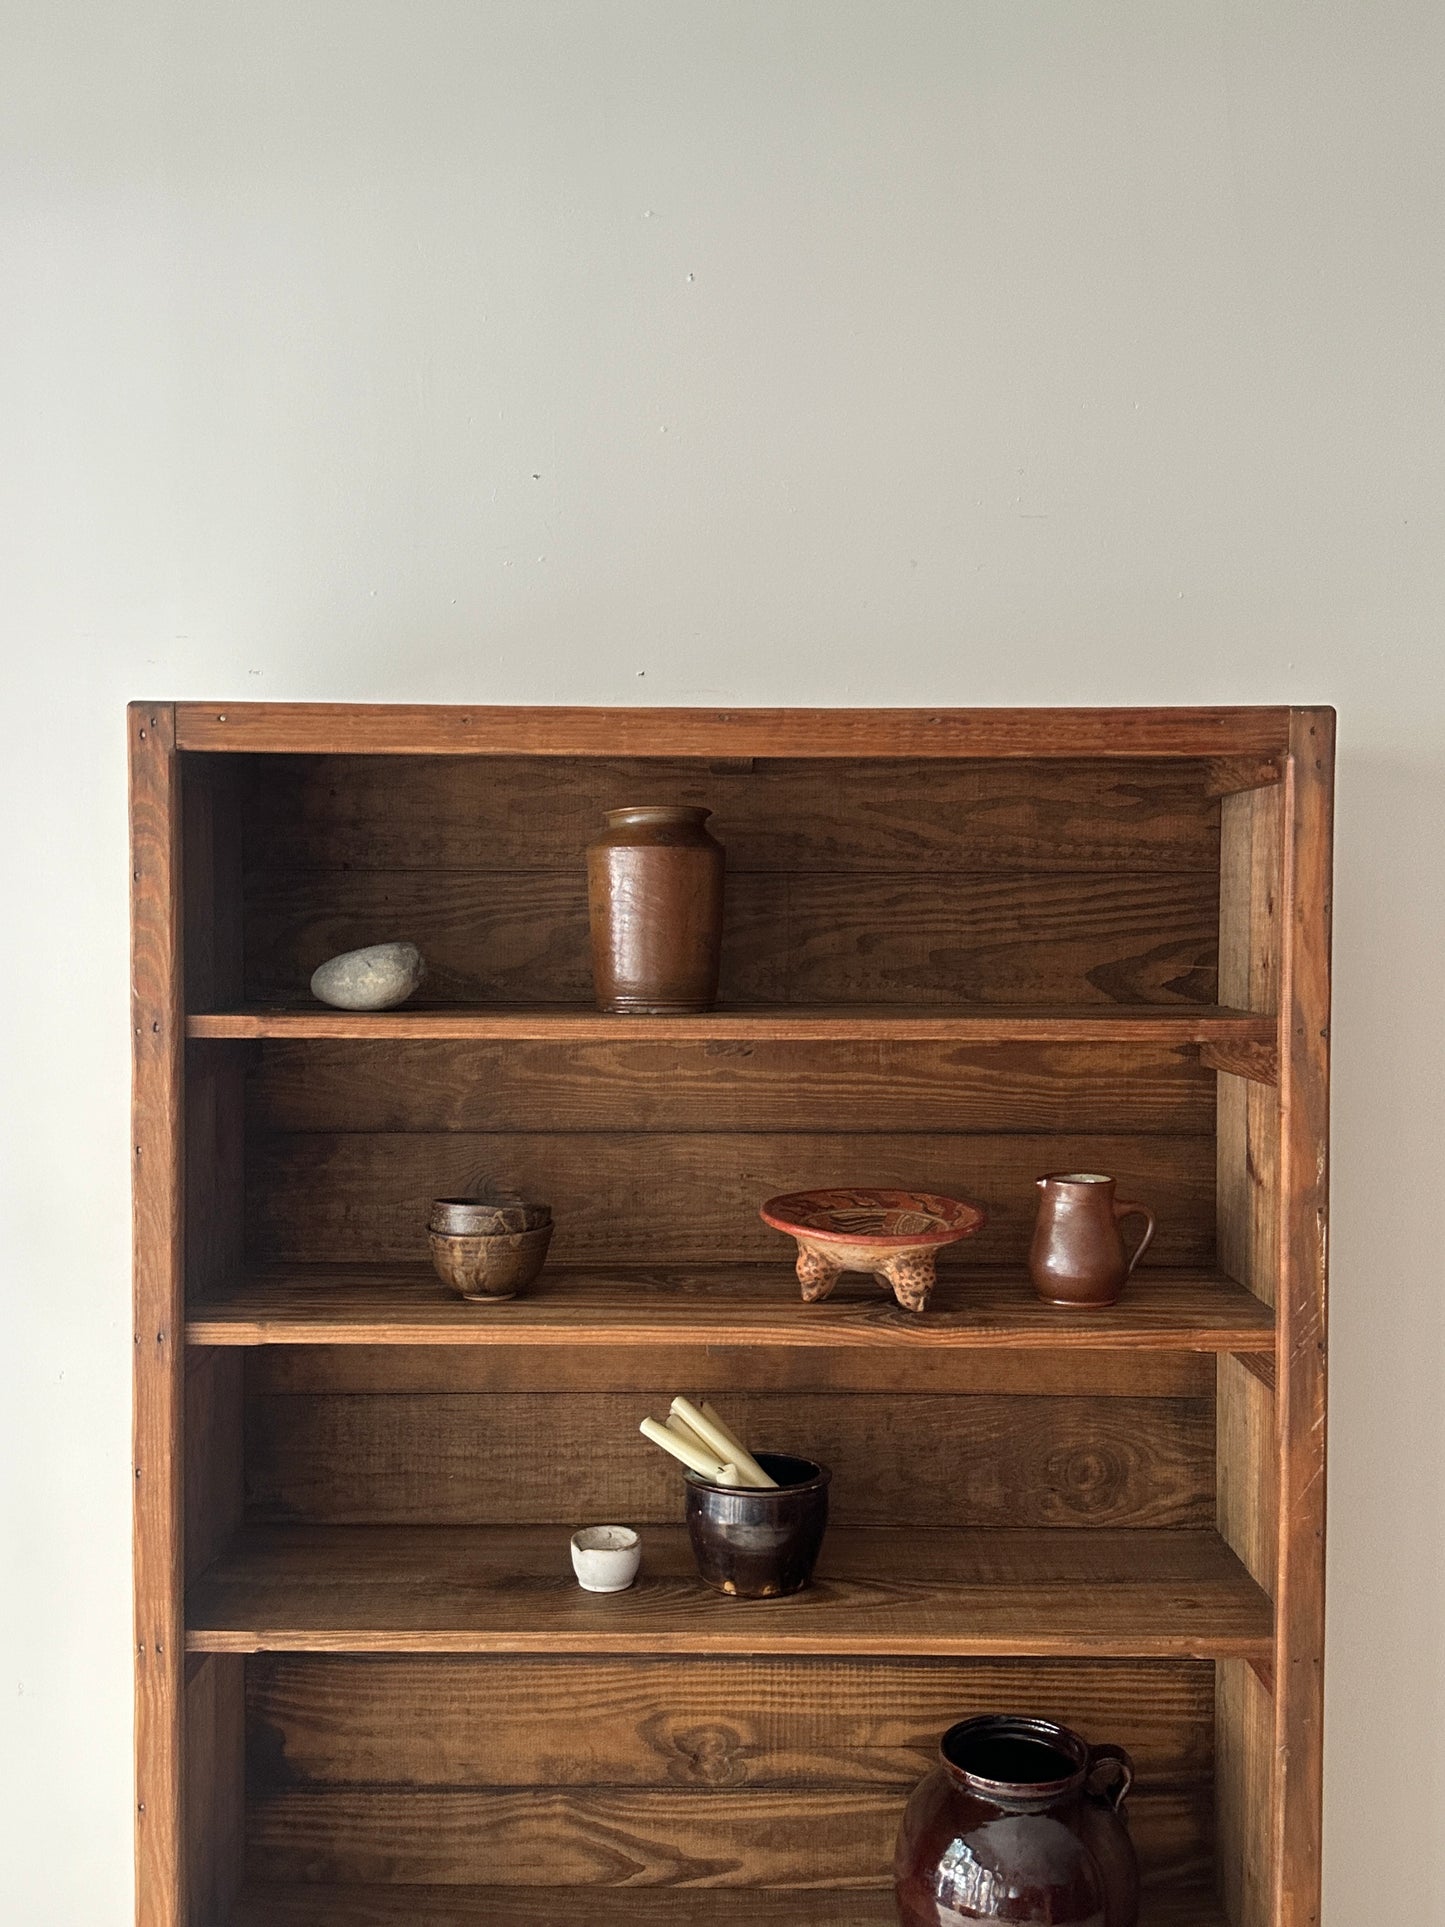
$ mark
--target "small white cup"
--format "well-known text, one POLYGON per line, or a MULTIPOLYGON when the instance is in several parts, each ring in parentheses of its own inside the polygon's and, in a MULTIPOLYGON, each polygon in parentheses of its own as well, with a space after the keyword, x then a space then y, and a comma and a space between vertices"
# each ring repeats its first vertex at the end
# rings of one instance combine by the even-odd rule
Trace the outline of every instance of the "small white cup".
POLYGON ((640 1565, 641 1543, 638 1533, 624 1526, 602 1525, 582 1529, 571 1536, 571 1555, 575 1574, 582 1588, 595 1593, 612 1593, 627 1589, 634 1581, 640 1565))

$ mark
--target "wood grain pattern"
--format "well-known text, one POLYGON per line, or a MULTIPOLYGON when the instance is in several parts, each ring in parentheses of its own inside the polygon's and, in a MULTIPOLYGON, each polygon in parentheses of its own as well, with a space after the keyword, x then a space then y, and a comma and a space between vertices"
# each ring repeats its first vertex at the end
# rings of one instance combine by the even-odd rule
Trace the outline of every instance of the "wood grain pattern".
POLYGON ((185 1687, 185 1810, 187 1927, 212 1927, 228 1918, 243 1878, 245 1846, 245 1661, 238 1657, 213 1655, 202 1658, 185 1687))
POLYGON ((247 1711, 253 1783, 266 1793, 331 1785, 450 1788, 599 1785, 731 1790, 823 1786, 909 1790, 936 1761, 939 1735, 956 1720, 1006 1707, 1026 1707, 1090 1735, 1106 1735, 1129 1748, 1142 1788, 1211 1784, 1215 1668, 1193 1661, 889 1660, 469 1658, 258 1655, 247 1660, 247 1711))
POLYGON ((1021 1263, 1035 1214, 1034 1177, 1050 1170, 1100 1170, 1118 1176, 1121 1194, 1147 1199, 1161 1224, 1146 1264, 1208 1266, 1214 1256, 1214 1146, 1210 1138, 697 1133, 695 1134, 275 1134, 249 1146, 248 1249, 253 1260, 270 1263, 408 1263, 419 1258, 430 1198, 494 1187, 551 1203, 557 1227, 551 1255, 556 1264, 791 1263, 791 1244, 757 1218, 759 1203, 778 1192, 862 1182, 958 1195, 983 1205, 990 1218, 981 1234, 949 1249, 944 1263, 962 1266, 1021 1263))
POLYGON ((923 1318, 903 1311, 870 1280, 847 1275, 826 1302, 802 1304, 787 1266, 718 1266, 678 1272, 548 1268, 522 1298, 482 1309, 457 1299, 428 1270, 320 1267, 251 1273, 190 1306, 186 1334, 193 1345, 309 1344, 612 1347, 712 1347, 725 1331, 729 1347, 855 1348, 896 1351, 916 1358, 944 1348, 1135 1348, 1231 1352, 1274 1344, 1273 1315, 1249 1291, 1217 1274, 1155 1270, 1140 1273, 1116 1305, 1092 1311, 1045 1306, 1019 1272, 971 1272, 942 1279, 923 1318))
POLYGON ((846 1042, 872 1047, 887 1041, 1003 1045, 1119 1043, 1133 1048, 1154 1044, 1175 1048, 1211 1041, 1251 1042, 1275 1038, 1275 1017, 1202 1004, 1055 1006, 874 1005, 719 1008, 703 1014, 665 1017, 617 1017, 578 1005, 519 1005, 494 1008, 422 1006, 368 1014, 270 1005, 229 1012, 190 1014, 185 1023, 191 1038, 238 1041, 262 1040, 455 1041, 615 1042, 624 1034, 629 1041, 758 1044, 765 1041, 846 1042))
POLYGON ((181 992, 179 803, 173 708, 164 704, 134 704, 127 712, 131 806, 132 1168, 134 1274, 133 1523, 135 1645, 136 1867, 138 1927, 184 1927, 186 1915, 182 1772, 184 1736, 183 1519, 183 1001, 181 992))
MULTIPOLYGON (((1279 1265, 1279 1096, 1265 1081, 1235 1074, 1219 1075, 1217 1105, 1217 1190, 1219 1263, 1269 1305, 1276 1303, 1279 1265)), ((1273 788, 1226 798, 1222 811, 1220 979, 1232 999, 1260 1012, 1278 1012, 1281 942, 1279 915, 1282 884, 1282 790, 1273 788)), ((1275 1086, 1279 1075, 1278 1038, 1270 1046, 1275 1086)))
POLYGON ((180 759, 181 869, 183 936, 183 975, 187 1008, 225 1008, 242 994, 242 924, 244 899, 241 840, 241 765, 229 758, 192 756, 180 759))
POLYGON ((813 1586, 792 1598, 738 1604, 701 1587, 681 1528, 648 1528, 641 1579, 627 1593, 602 1597, 581 1593, 567 1567, 566 1532, 550 1527, 444 1528, 269 1527, 249 1529, 190 1591, 187 1644, 194 1652, 645 1653, 1197 1658, 1272 1656, 1270 1603, 1215 1533, 1188 1531, 829 1531, 813 1586))
POLYGON ((1277 1391, 1278 1374, 1275 1352, 1241 1352, 1233 1354, 1237 1362, 1259 1381, 1272 1395, 1277 1391))
MULTIPOLYGON (((829 1862, 880 1881, 898 1799, 949 1707, 1045 1696, 1052 1666, 1063 1716, 1150 1753, 1138 1818, 1161 1888, 1143 1927, 1222 1927, 1196 1885, 1217 1808, 1218 1877, 1236 1927, 1317 1927, 1324 1168, 1330 724, 1327 712, 535 712, 183 706, 159 766, 168 986, 182 912, 190 1006, 186 1145, 162 1134, 161 1202, 184 1164, 193 1342, 182 1416, 177 1353, 167 1357, 170 1436, 184 1433, 185 1546, 194 1570, 187 1729, 162 1756, 160 1884, 141 1876, 141 1927, 468 1927, 585 1917, 661 1927, 880 1927, 893 1913, 886 1886, 838 1892, 829 1862), (703 1594, 661 1500, 611 1466, 600 1486, 647 1526, 647 1568, 633 1594, 589 1601, 570 1582, 562 1526, 522 1526, 516 1514, 564 1512, 580 1489, 538 1474, 541 1420, 568 1404, 574 1438, 680 1384, 834 1437, 840 1516, 1007 1517, 1009 1527, 836 1528, 815 1593, 746 1610, 703 1594), (616 784, 646 778, 714 807, 734 868, 734 1007, 688 1019, 627 1025, 590 1010, 576 856, 616 784), (992 1228, 940 1288, 940 1320, 899 1326, 863 1279, 811 1325, 791 1295, 787 1247, 752 1216, 765 1190, 862 1173, 818 1164, 859 1151, 903 1163, 927 1146, 933 1182, 995 1207, 992 1228), (415 1237, 426 1197, 477 1175, 497 1147, 564 1212, 580 1263, 483 1325, 431 1287, 415 1237), (1023 1298, 1019 1266, 1039 1170, 1108 1167, 1165 1213, 1174 1245, 1103 1320, 1058 1322, 1023 1298), (415 911, 440 965, 431 1005, 366 1019, 305 1004, 305 946, 415 911), (241 1377, 252 1411, 251 1484, 258 1506, 406 1517, 408 1526, 234 1526, 241 1377), (252 1890, 231 1912, 241 1811, 237 1681, 251 1669, 252 1890), (283 1261, 246 1276, 236 1253, 243 1079, 249 1092, 251 1250, 283 1261), (243 899, 258 1005, 235 974, 243 899), (503 1438, 515 1454, 489 1492, 478 1459, 503 1438), (1200 1682, 1217 1671, 1218 1773, 1200 1682), (1028 1533, 1031 1516, 1115 1523, 1028 1533), (496 1526, 421 1525, 463 1513, 496 1526)), ((178 1239, 152 1217, 146 1259, 174 1282, 178 1239)), ((155 792, 155 763, 135 780, 137 848, 155 792)), ((138 1512, 138 1653, 146 1574, 138 1512)))
POLYGON ((1199 1058, 1202 1065, 1231 1075, 1267 1085, 1278 1085, 1278 1049, 1275 1043, 1251 1042, 1247 1043, 1211 1042, 1200 1046, 1199 1058))
MULTIPOLYGON (((1166 874, 974 874, 957 868, 920 878, 853 871, 729 876, 719 996, 724 1003, 845 1004, 1210 1003, 1215 1001, 1219 878, 1213 871, 1166 874)), ((244 941, 247 997, 304 999, 311 972, 329 956, 403 932, 421 947, 429 965, 428 995, 444 1003, 590 1003, 592 996, 585 879, 580 863, 574 871, 351 871, 262 875, 248 890, 244 941)))
POLYGON ((1279 1011, 1281 942, 1280 914, 1283 789, 1273 788, 1239 793, 1225 798, 1221 806, 1219 970, 1220 997, 1241 1008, 1271 1013, 1279 1011))
POLYGON ((857 764, 743 759, 734 767, 649 759, 290 757, 223 761, 244 774, 248 865, 254 873, 355 870, 577 869, 608 808, 636 801, 707 806, 732 874, 831 870, 923 873, 952 870, 963 852, 969 870, 1209 871, 1216 867, 1220 813, 1198 765, 1178 762, 861 761, 857 764))
MULTIPOLYGON (((730 1422, 756 1448, 805 1454, 831 1467, 830 1516, 836 1525, 921 1527, 1199 1527, 1214 1523, 1214 1409, 1211 1401, 1008 1397, 837 1397, 831 1394, 761 1393, 730 1389, 720 1400, 730 1422)), ((672 1461, 637 1435, 646 1404, 633 1393, 252 1397, 247 1408, 247 1511, 251 1520, 336 1525, 567 1525, 617 1517, 637 1526, 671 1523, 681 1515, 682 1478, 672 1461)), ((652 1412, 665 1418, 666 1400, 657 1399, 652 1412)))
POLYGON ((1238 791, 1250 790, 1279 784, 1283 778, 1283 753, 1276 753, 1265 756, 1249 755, 1213 759, 1206 764, 1205 791, 1209 797, 1222 797, 1238 791))
POLYGON ((1273 1826, 1273 1742, 1274 1708, 1271 1696, 1248 1662, 1220 1661, 1216 1667, 1216 1821, 1220 1892, 1234 1927, 1276 1927, 1272 1857, 1273 1826))
MULTIPOLYGON (((641 1346, 628 1340, 597 1345, 265 1344, 246 1352, 246 1382, 252 1395, 335 1393, 497 1392, 632 1391, 671 1398, 680 1384, 710 1395, 744 1384, 756 1391, 1026 1394, 1032 1396, 1211 1397, 1215 1389, 1214 1359, 1203 1353, 1079 1346, 1066 1337, 1055 1346, 806 1346, 733 1343, 731 1333, 703 1344, 641 1346)), ((843 1280, 838 1293, 878 1290, 871 1282, 843 1280)), ((946 1280, 939 1291, 951 1294, 953 1282, 946 1280)))
POLYGON ((1285 782, 1282 927, 1287 932, 1281 973, 1280 1184, 1280 1332, 1278 1418, 1281 1447, 1277 1686, 1275 1695, 1276 1823, 1274 1838, 1278 1927, 1319 1927, 1321 1866, 1325 1576, 1325 1473, 1330 977, 1334 732, 1333 709, 1293 711, 1285 782))
POLYGON ((210 1563, 240 1526, 243 1509, 243 1359, 233 1351, 191 1347, 185 1352, 183 1437, 184 1493, 184 1569, 187 1583, 210 1563))
POLYGON ((622 708, 256 703, 175 705, 177 745, 187 750, 338 754, 438 754, 687 757, 1013 758, 1274 756, 1286 748, 1290 711, 1281 707, 881 709, 780 709, 622 708))
POLYGON ((1218 1261, 1225 1272, 1247 1286, 1266 1306, 1275 1307, 1278 1292, 1280 1199, 1279 1188, 1280 1109, 1276 1089, 1238 1077, 1219 1076, 1217 1150, 1218 1261))
POLYGON ((1274 1596, 1278 1550, 1278 1442, 1275 1395, 1269 1385, 1241 1360, 1223 1355, 1218 1362, 1217 1425, 1217 1498, 1219 1530, 1263 1590, 1274 1596))
MULTIPOLYGON (((892 1889, 863 1889, 845 1892, 749 1889, 589 1889, 558 1894, 544 1887, 514 1889, 428 1885, 335 1886, 317 1882, 288 1885, 262 1881, 248 1885, 229 1927, 553 1927, 580 1911, 594 1927, 897 1927, 892 1889)), ((1138 1927, 1228 1927, 1212 1892, 1188 1882, 1145 1888, 1138 1927)))
MULTIPOLYGON (((898 1789, 771 1789, 764 1791, 534 1787, 515 1790, 433 1791, 343 1788, 302 1790, 252 1801, 248 1816, 249 1870, 285 1880, 467 1884, 490 1878, 504 1884, 583 1889, 598 1886, 749 1889, 775 1887, 835 1892, 888 1885, 902 1802, 898 1789)), ((1143 1865, 1159 1879, 1197 1877, 1206 1869, 1210 1795, 1203 1787, 1143 1793, 1130 1801, 1130 1827, 1143 1865)))
POLYGON ((581 1042, 269 1042, 247 1082, 251 1122, 256 1131, 437 1131, 790 1130, 805 1111, 810 1129, 1013 1133, 1205 1134, 1215 1127, 1215 1079, 1185 1045, 917 1043, 884 1039, 865 1045, 756 1039, 682 1043, 639 1041, 615 1029, 608 1038, 581 1042))
POLYGON ((235 1275, 242 1258, 244 1242, 245 1067, 242 1050, 211 1043, 189 1043, 185 1049, 185 1154, 184 1161, 186 1282, 188 1293, 202 1292, 235 1275))

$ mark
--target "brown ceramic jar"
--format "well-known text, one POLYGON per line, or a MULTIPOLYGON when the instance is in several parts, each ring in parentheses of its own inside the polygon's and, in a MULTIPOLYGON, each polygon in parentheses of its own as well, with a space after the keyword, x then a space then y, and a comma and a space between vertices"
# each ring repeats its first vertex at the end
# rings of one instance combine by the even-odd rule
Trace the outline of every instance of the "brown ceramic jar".
POLYGON ((634 806, 606 811, 608 829, 588 847, 588 891, 594 985, 599 1009, 620 1014, 671 1014, 710 1009, 716 997, 722 927, 724 850, 704 826, 711 811, 696 806, 634 806))
POLYGON ((1004 1921, 1019 1927, 1136 1927, 1139 1906, 1137 1862, 1122 1808, 1134 1774, 1129 1756, 1116 1746, 1089 1747, 1077 1734, 1051 1721, 995 1714, 961 1722, 942 1736, 939 1765, 915 1790, 904 1813, 895 1855, 895 1885, 901 1927, 957 1927, 969 1921, 1004 1921))
POLYGON ((700 1577, 715 1590, 738 1598, 765 1598, 795 1593, 809 1584, 820 1551, 828 1519, 829 1467, 796 1456, 758 1451, 756 1461, 777 1483, 774 1488, 718 1486, 690 1472, 686 1480, 686 1522, 700 1577))
POLYGON ((1104 1174, 1082 1172, 1045 1176, 1035 1180, 1042 1194, 1029 1253, 1030 1275, 1038 1296, 1048 1304, 1099 1309, 1113 1304, 1155 1234, 1155 1218, 1144 1204, 1117 1199, 1115 1179, 1104 1174), (1128 1254, 1118 1225, 1132 1215, 1145 1219, 1145 1230, 1132 1254, 1128 1254))

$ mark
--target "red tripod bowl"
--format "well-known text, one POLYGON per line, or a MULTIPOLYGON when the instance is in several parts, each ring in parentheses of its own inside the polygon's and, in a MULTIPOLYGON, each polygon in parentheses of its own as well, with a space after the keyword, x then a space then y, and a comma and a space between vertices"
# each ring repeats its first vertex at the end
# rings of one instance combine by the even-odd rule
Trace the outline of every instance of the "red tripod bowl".
POLYGON ((776 1195, 763 1204, 759 1215, 771 1226, 790 1235, 821 1236, 834 1243, 897 1250, 950 1244, 974 1233, 986 1222, 983 1211, 972 1204, 943 1196, 899 1189, 835 1188, 776 1195))
POLYGON ((936 1250, 977 1232, 986 1221, 982 1209, 961 1200, 900 1189, 840 1188, 777 1195, 759 1209, 765 1223, 797 1239, 797 1273, 805 1300, 812 1302, 826 1297, 843 1271, 872 1272, 908 1310, 923 1311, 935 1279, 936 1250))

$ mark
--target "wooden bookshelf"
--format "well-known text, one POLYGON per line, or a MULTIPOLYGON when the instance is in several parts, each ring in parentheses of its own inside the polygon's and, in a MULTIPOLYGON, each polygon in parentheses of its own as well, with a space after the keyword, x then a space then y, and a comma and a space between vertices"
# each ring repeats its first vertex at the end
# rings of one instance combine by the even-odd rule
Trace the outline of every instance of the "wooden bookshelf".
POLYGON ((1327 710, 637 711, 153 703, 131 707, 136 1328, 137 1918, 140 1927, 550 1927, 579 1918, 649 1927, 879 1926, 893 1917, 888 1861, 898 1817, 944 1726, 975 1711, 1038 1710, 1131 1748, 1146 1927, 1313 1927, 1319 1888, 1328 947, 1332 717, 1327 710), (625 1020, 591 1008, 581 854, 605 807, 645 797, 708 804, 729 859, 722 1003, 698 1017, 625 1020), (708 1392, 762 1445, 814 1451, 834 1468, 833 1519, 815 1587, 787 1601, 729 1602, 701 1588, 681 1531, 679 1485, 635 1425, 678 1389, 708 1392), (770 1192, 839 1181, 917 1184, 982 1202, 988 1227, 950 1255, 928 1315, 903 1313, 865 1279, 803 1306, 785 1242, 755 1216, 770 1192), (1160 1217, 1157 1243, 1117 1306, 1091 1315, 1039 1305, 1023 1268, 1038 1173, 1107 1169, 1160 1217), (530 1295, 487 1309, 448 1298, 425 1264, 426 1199, 481 1183, 511 1186, 554 1205, 553 1261, 530 1295), (421 943, 432 973, 415 1006, 356 1016, 308 1000, 309 971, 334 951, 401 935, 421 943), (610 1517, 643 1532, 644 1570, 632 1592, 595 1599, 571 1583, 568 1531, 610 1517))

